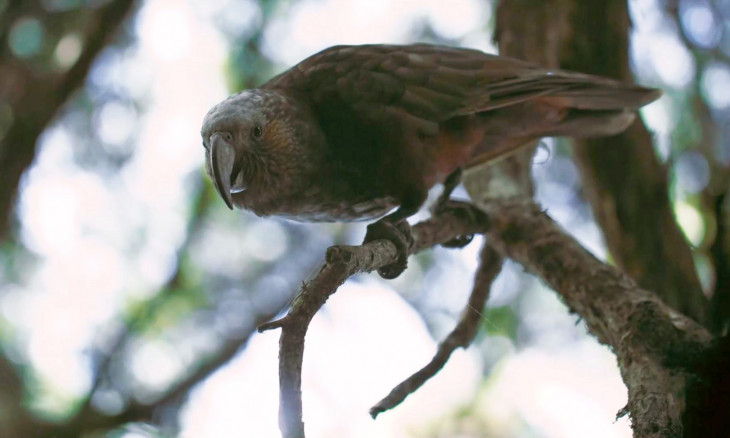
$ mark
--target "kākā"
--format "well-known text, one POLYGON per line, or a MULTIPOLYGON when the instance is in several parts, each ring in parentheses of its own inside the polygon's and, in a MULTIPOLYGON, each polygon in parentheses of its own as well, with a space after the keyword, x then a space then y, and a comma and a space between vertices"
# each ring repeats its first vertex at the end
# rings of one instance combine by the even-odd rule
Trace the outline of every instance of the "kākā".
POLYGON ((500 157, 543 136, 585 137, 613 135, 629 127, 638 108, 658 98, 659 91, 586 74, 543 68, 524 61, 461 48, 419 44, 414 45, 372 45, 331 47, 310 57, 259 87, 235 94, 212 108, 205 117, 202 130, 207 172, 227 206, 248 209, 261 216, 276 215, 303 221, 349 221, 373 219, 395 210, 369 227, 366 241, 384 237, 392 239, 401 253, 398 263, 379 272, 390 279, 405 269, 409 239, 405 219, 420 210, 429 189, 452 173, 500 157))

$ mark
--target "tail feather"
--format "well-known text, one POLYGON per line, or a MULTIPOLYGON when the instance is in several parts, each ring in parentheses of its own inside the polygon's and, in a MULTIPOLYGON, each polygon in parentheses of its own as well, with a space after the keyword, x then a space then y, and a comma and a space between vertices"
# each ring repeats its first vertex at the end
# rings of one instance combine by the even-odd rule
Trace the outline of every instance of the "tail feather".
POLYGON ((567 113, 565 118, 559 122, 537 133, 541 137, 553 136, 560 137, 587 138, 616 135, 629 127, 635 119, 637 113, 627 110, 610 111, 598 110, 572 110, 567 113))
MULTIPOLYGON (((465 167, 469 168, 510 156, 527 145, 542 137, 558 137, 589 138, 616 135, 629 127, 635 119, 636 113, 629 110, 617 110, 613 111, 597 110, 569 110, 561 120, 547 125, 543 125, 538 129, 502 129, 500 133, 492 130, 473 151, 471 158, 465 167)), ((506 123, 502 127, 512 127, 512 124, 506 123)))
POLYGON ((635 110, 657 99, 662 95, 660 90, 641 87, 625 85, 621 87, 594 87, 563 90, 551 95, 541 97, 540 100, 555 106, 567 108, 573 108, 583 110, 611 110, 628 109, 635 110))
POLYGON ((486 112, 534 100, 539 100, 557 107, 593 110, 637 109, 657 99, 661 94, 660 90, 629 84, 608 78, 558 70, 552 71, 536 69, 511 78, 486 83, 476 91, 454 115, 463 115, 486 112))
POLYGON ((541 137, 562 137, 585 138, 616 135, 629 127, 635 119, 637 109, 661 97, 661 91, 620 82, 610 79, 576 73, 556 71, 554 75, 543 75, 537 78, 524 77, 491 85, 492 101, 474 103, 485 130, 485 138, 473 151, 471 159, 466 167, 471 167, 510 155, 541 137))

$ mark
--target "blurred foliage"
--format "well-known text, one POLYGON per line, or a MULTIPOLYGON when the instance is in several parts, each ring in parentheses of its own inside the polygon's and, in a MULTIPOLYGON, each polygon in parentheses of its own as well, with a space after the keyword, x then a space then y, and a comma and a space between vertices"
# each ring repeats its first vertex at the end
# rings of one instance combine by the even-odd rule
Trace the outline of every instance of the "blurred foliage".
POLYGON ((517 330, 519 323, 518 316, 513 308, 509 306, 500 306, 486 308, 483 314, 482 325, 482 331, 487 334, 492 335, 501 335, 509 338, 515 340, 517 336, 517 330))

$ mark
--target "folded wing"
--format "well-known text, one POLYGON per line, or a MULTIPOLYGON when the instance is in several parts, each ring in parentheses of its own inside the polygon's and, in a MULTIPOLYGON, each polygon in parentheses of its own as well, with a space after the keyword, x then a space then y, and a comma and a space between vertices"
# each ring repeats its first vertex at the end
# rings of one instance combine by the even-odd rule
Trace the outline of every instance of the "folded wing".
POLYGON ((413 122, 427 125, 441 122, 456 116, 481 113, 537 99, 551 105, 569 109, 606 111, 615 110, 634 110, 656 99, 661 93, 657 90, 628 84, 601 77, 559 70, 550 70, 516 59, 491 55, 476 50, 419 44, 406 46, 384 45, 342 46, 332 47, 307 59, 286 73, 273 79, 266 86, 273 88, 283 86, 306 90, 314 105, 346 105, 364 117, 374 119, 405 113, 413 117, 413 122))

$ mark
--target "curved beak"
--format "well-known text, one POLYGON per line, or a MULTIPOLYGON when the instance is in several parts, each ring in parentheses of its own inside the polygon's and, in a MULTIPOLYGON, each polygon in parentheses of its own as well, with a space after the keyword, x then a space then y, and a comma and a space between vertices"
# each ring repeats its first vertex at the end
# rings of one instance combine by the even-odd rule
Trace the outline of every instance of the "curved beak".
POLYGON ((210 139, 210 161, 209 165, 213 175, 213 182, 216 189, 230 210, 232 210, 231 182, 233 179, 233 169, 236 156, 234 147, 226 141, 221 133, 214 133, 210 139))

